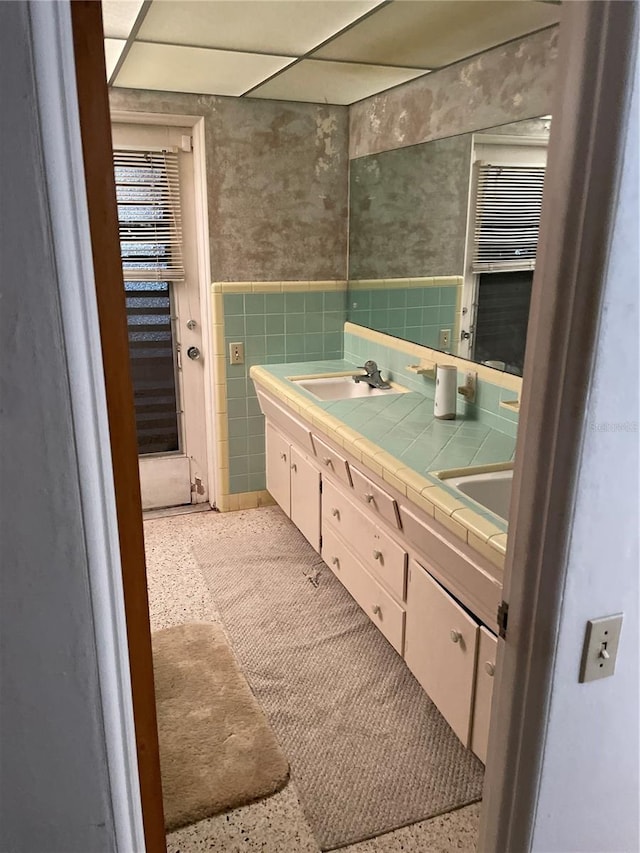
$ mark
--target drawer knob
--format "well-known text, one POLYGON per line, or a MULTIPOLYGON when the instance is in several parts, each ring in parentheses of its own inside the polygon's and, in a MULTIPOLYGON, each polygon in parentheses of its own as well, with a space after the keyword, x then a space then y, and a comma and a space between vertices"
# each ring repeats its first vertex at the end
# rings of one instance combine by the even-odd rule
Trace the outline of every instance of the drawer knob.
POLYGON ((373 558, 376 560, 382 560, 382 552, 378 550, 374 550, 373 553, 373 558))
POLYGON ((294 473, 297 472, 297 465, 296 463, 292 463, 291 465, 291 469, 294 473))
POLYGON ((334 556, 331 560, 331 564, 335 566, 339 566, 339 558, 334 556))
POLYGON ((372 611, 374 615, 381 616, 382 612, 381 608, 379 605, 375 605, 372 607, 372 611))
POLYGON ((332 508, 331 513, 333 517, 339 517, 340 513, 339 509, 335 508, 332 508))
POLYGON ((374 495, 372 494, 365 494, 364 497, 366 502, 369 503, 373 502, 374 500, 374 495))
POLYGON ((286 453, 282 452, 280 454, 280 458, 285 461, 286 461, 287 455, 286 457, 286 453))
POLYGON ((324 458, 323 459, 323 463, 327 466, 331 465, 332 463, 332 462, 331 458, 327 457, 326 457, 324 458))
POLYGON ((450 638, 453 643, 459 643, 462 639, 462 635, 458 630, 452 629, 450 632, 450 638))
POLYGON ((490 676, 493 677, 495 673, 495 665, 492 661, 487 661, 484 665, 485 672, 490 676))

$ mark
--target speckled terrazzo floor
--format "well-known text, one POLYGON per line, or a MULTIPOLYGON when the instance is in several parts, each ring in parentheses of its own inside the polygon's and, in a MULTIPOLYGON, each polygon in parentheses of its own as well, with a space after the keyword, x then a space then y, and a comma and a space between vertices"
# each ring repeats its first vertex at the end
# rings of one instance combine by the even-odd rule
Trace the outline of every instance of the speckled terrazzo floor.
MULTIPOLYGON (((208 526, 225 524, 225 515, 207 512, 144 520, 150 613, 152 631, 191 621, 221 621, 189 546, 190 535, 197 531, 201 536, 208 526)), ((252 853, 320 853, 300 806, 294 782, 290 782, 283 791, 265 800, 198 823, 170 834, 167 838, 168 853, 252 853)), ((475 851, 481 804, 476 804, 341 849, 355 853, 443 853, 454 850, 475 851)), ((252 518, 262 510, 245 510, 247 535, 251 534, 252 518)))

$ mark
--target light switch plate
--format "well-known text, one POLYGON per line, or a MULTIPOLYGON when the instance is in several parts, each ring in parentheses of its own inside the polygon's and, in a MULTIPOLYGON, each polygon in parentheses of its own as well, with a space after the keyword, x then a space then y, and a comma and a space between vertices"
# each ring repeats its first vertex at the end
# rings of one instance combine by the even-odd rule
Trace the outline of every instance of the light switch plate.
POLYGON ((451 342, 451 329, 441 329, 439 333, 439 350, 446 350, 450 348, 451 342))
POLYGON ((244 364, 244 342, 235 342, 233 343, 229 343, 229 364, 235 365, 244 364))
POLYGON ((579 682, 582 683, 614 675, 616 658, 621 630, 623 614, 617 614, 612 616, 589 620, 587 623, 580 672, 579 682))

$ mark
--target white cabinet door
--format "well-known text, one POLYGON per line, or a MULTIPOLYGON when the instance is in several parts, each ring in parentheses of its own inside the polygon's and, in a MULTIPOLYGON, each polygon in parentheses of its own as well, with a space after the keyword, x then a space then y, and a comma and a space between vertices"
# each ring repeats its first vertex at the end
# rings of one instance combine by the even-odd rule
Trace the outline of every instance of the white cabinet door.
POLYGON ((319 470, 300 452, 291 445, 290 450, 290 495, 291 519, 318 553, 320 552, 320 484, 321 476, 319 470))
POLYGON ((416 562, 412 560, 409 573, 405 641, 405 661, 417 679, 465 746, 469 746, 478 625, 430 575, 416 562))
POLYGON ((478 662, 477 667, 471 747, 474 753, 486 764, 486 760, 493 689, 495 665, 497 650, 497 638, 482 625, 479 630, 478 662))
POLYGON ((289 517, 291 513, 290 492, 290 443, 267 421, 266 426, 266 483, 268 491, 289 517))

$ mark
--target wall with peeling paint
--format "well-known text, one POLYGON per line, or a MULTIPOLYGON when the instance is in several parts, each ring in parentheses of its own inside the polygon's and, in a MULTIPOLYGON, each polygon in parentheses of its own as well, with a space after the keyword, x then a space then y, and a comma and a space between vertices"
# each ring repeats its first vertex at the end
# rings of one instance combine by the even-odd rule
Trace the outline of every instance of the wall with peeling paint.
POLYGON ((473 59, 464 61, 355 104, 350 109, 350 157, 355 158, 370 154, 551 113, 557 54, 558 27, 553 27, 486 52, 473 59))
POLYGON ((111 109, 204 116, 212 280, 220 281, 345 280, 347 252, 347 225, 348 111, 346 107, 123 89, 110 90, 111 109))

